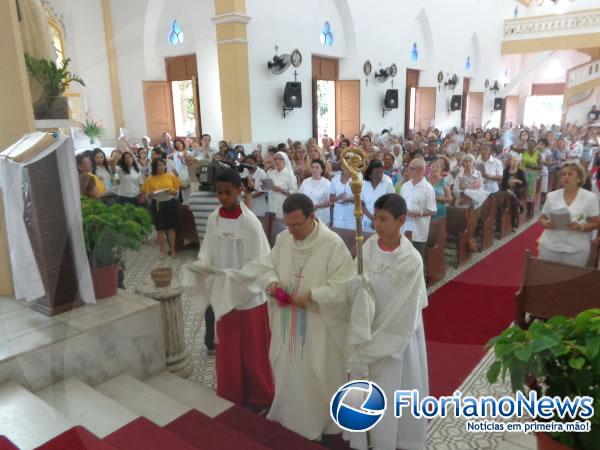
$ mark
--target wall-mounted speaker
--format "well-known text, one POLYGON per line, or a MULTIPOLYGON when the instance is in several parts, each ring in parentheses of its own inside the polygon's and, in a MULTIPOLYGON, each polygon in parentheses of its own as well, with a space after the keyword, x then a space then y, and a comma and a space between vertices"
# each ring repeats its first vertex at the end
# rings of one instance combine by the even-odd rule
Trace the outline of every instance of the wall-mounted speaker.
POLYGON ((502 110, 503 106, 503 98, 499 97, 496 97, 494 100, 494 108, 493 108, 495 111, 502 110))
POLYGON ((384 103, 384 107, 387 109, 394 109, 398 108, 398 89, 388 89, 385 94, 384 103))
POLYGON ((461 110, 462 106, 462 96, 460 95, 453 95, 450 102, 450 110, 452 111, 456 111, 461 110))
POLYGON ((283 103, 285 108, 290 108, 290 109, 302 107, 302 99, 301 82, 286 82, 284 93, 283 103))

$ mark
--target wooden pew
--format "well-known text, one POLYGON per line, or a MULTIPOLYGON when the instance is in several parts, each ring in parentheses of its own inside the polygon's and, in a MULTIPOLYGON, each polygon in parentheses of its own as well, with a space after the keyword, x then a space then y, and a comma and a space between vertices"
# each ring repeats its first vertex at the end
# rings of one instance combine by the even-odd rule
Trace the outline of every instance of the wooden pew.
POLYGON ((479 218, 482 220, 481 235, 481 249, 484 250, 491 247, 493 245, 495 224, 496 220, 496 196, 489 196, 480 208, 479 218))
MULTIPOLYGON (((357 250, 355 235, 355 230, 337 228, 331 227, 330 229, 340 236, 346 245, 351 254, 353 258, 356 258, 357 250)), ((363 233, 363 242, 366 242, 367 239, 372 236, 372 233, 363 233)))
POLYGON ((517 325, 525 329, 531 324, 531 319, 527 320, 527 314, 536 318, 546 319, 559 315, 573 317, 584 310, 592 308, 600 308, 600 271, 593 268, 581 268, 542 260, 532 257, 530 251, 526 251, 522 282, 518 291, 515 295, 516 305, 515 320, 517 325))
POLYGON ((179 221, 176 227, 176 237, 175 248, 177 252, 190 248, 199 248, 199 240, 193 213, 187 205, 181 205, 180 210, 180 216, 179 221))
POLYGON ((266 212, 264 216, 257 216, 257 217, 261 223, 262 226, 266 236, 269 242, 270 245, 271 242, 270 237, 271 235, 272 225, 275 218, 275 214, 270 212, 266 212))
POLYGON ((272 221, 272 223, 269 238, 269 243, 272 248, 275 244, 277 235, 281 232, 287 229, 287 227, 284 222, 283 219, 281 219, 274 217, 272 221))
POLYGON ((446 217, 440 218, 431 218, 427 244, 427 284, 430 285, 437 282, 445 277, 447 269, 445 259, 445 251, 447 235, 446 232, 446 217))
POLYGON ((472 208, 462 208, 451 206, 447 206, 447 235, 452 238, 453 241, 457 243, 457 267, 459 267, 467 262, 470 258, 470 252, 468 248, 468 242, 471 237, 470 232, 471 228, 470 223, 473 219, 473 212, 472 208))
POLYGON ((502 239, 512 232, 511 200, 511 195, 505 191, 501 191, 497 193, 497 199, 496 203, 497 211, 497 216, 499 216, 499 221, 496 232, 497 231, 499 239, 502 239))

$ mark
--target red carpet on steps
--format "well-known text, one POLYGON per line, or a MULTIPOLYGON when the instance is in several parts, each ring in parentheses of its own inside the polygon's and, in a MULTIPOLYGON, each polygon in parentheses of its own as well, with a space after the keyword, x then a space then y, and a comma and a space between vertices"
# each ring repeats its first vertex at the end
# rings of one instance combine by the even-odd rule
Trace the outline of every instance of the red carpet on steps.
POLYGON ((9 439, 4 436, 0 436, 0 450, 18 450, 18 449, 9 439))
POLYGON ((198 450, 198 448, 171 432, 155 424, 144 417, 140 417, 104 438, 104 440, 117 449, 124 450, 198 450))
POLYGON ((85 428, 81 426, 76 426, 59 435, 38 448, 38 450, 117 450, 113 446, 108 443, 103 441, 85 428))
POLYGON ((227 425, 219 421, 212 419, 196 410, 192 410, 165 426, 164 428, 168 430, 200 449, 207 450, 230 450, 234 449, 255 450, 270 450, 270 448, 254 440, 248 436, 233 429, 227 425))
POLYGON ((235 405, 215 418, 215 419, 233 428, 257 441, 271 449, 276 450, 282 449, 289 450, 324 450, 324 447, 286 429, 276 422, 270 421, 238 405, 235 405))
POLYGON ((542 227, 536 224, 433 293, 429 299, 429 305, 424 311, 424 320, 428 354, 430 394, 434 396, 450 395, 454 392, 474 368, 484 355, 486 342, 507 327, 514 320, 514 295, 521 281, 525 249, 537 249, 536 239, 541 235, 542 227))

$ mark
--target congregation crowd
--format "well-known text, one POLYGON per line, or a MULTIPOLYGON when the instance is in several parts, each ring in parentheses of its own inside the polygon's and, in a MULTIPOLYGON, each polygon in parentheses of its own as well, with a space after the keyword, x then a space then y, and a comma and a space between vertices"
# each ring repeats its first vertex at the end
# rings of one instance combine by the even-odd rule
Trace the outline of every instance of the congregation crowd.
MULTIPOLYGON (((447 205, 474 209, 476 215, 486 198, 505 191, 509 195, 513 231, 518 227, 520 214, 525 210, 528 218, 533 218, 535 205, 544 206, 540 222, 549 230, 548 210, 569 206, 554 196, 546 203, 548 193, 564 188, 572 199, 580 196, 575 206, 576 227, 568 231, 586 233, 595 229, 593 218, 597 216, 592 195, 578 194, 580 188, 599 195, 598 169, 600 162, 598 126, 567 126, 460 130, 455 128, 444 134, 437 129, 414 131, 403 137, 384 129, 380 134, 369 132, 349 138, 339 134, 336 140, 324 138, 320 145, 314 137, 305 142, 288 140, 264 150, 259 143, 253 151, 221 141, 214 149, 210 135, 204 134, 198 143, 193 138, 173 139, 165 132, 159 145, 153 145, 147 136, 138 145, 123 139, 109 157, 100 149, 83 152, 78 157, 82 193, 95 198, 151 207, 162 253, 174 255, 175 228, 178 221, 178 204, 187 203, 197 181, 198 163, 217 160, 244 165, 244 202, 259 217, 270 211, 282 219, 282 203, 293 192, 305 193, 314 202, 317 216, 321 222, 339 229, 354 229, 356 225, 349 173, 342 168, 339 160, 342 149, 357 146, 362 148, 370 159, 362 190, 363 231, 373 233, 374 201, 384 194, 397 192, 408 202, 407 220, 403 231, 410 231, 413 244, 424 256, 430 217, 445 217, 447 205)), ((569 254, 577 253, 580 266, 590 245, 584 245, 583 235, 553 231, 542 240, 542 257, 560 262, 573 261, 569 254), (567 236, 575 236, 576 245, 554 244, 556 240, 563 241, 567 236)), ((471 251, 477 250, 477 243, 473 239, 468 245, 471 251)))

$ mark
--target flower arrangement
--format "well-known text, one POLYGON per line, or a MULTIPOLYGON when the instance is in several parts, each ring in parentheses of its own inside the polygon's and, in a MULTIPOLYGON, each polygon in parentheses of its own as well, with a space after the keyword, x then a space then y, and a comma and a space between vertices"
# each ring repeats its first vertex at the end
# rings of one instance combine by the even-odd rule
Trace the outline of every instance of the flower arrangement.
POLYGON ((94 143, 95 140, 100 138, 104 134, 105 130, 100 120, 94 120, 92 116, 90 111, 87 111, 85 121, 79 124, 83 131, 90 139, 90 143, 94 143))

